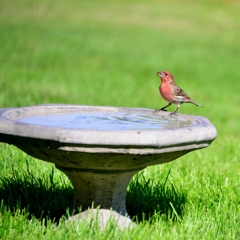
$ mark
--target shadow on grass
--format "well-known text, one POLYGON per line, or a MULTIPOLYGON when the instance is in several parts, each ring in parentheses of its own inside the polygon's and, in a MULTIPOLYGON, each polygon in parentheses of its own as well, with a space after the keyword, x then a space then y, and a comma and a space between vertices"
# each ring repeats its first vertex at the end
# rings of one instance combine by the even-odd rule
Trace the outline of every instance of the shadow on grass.
POLYGON ((174 221, 179 220, 183 217, 184 211, 184 206, 186 202, 186 195, 182 191, 178 191, 174 186, 168 179, 171 171, 170 169, 164 181, 162 182, 151 179, 146 180, 141 172, 130 182, 127 193, 126 198, 126 205, 128 213, 134 221, 141 221, 145 220, 152 221, 160 218, 167 221, 170 220, 174 221))
MULTIPOLYGON (((51 172, 40 177, 35 177, 33 173, 28 170, 20 173, 16 170, 12 170, 12 176, 4 177, 0 177, 0 200, 7 209, 14 213, 17 210, 24 210, 28 213, 29 219, 33 216, 40 220, 47 219, 58 222, 61 217, 71 210, 74 202, 74 189, 66 183, 64 179, 60 179, 58 182, 54 182, 54 167, 51 172)), ((168 178, 169 172, 164 183, 155 182, 154 180, 146 180, 140 172, 130 183, 126 197, 126 204, 129 215, 136 221, 149 220, 153 220, 157 216, 164 216, 164 220, 176 220, 182 217, 184 205, 186 199, 184 194, 177 192, 173 185, 168 183, 168 178)))
POLYGON ((52 220, 58 222, 61 217, 66 214, 66 210, 71 206, 72 208, 74 201, 74 191, 72 187, 66 184, 65 180, 61 178, 59 182, 54 182, 54 167, 48 176, 47 174, 40 177, 35 177, 33 173, 28 170, 24 172, 19 172, 15 170, 12 170, 12 176, 4 177, 0 177, 0 199, 3 203, 5 207, 12 212, 14 212, 19 209, 24 210, 28 213, 29 219, 33 215, 38 219, 42 220, 43 218, 52 220))

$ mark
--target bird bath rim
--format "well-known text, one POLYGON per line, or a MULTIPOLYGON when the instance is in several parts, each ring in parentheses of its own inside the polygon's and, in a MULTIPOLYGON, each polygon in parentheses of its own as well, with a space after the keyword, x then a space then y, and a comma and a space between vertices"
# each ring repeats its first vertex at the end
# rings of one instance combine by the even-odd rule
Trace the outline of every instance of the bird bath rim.
POLYGON ((87 145, 98 146, 126 147, 149 148, 161 148, 173 146, 181 146, 192 142, 200 144, 204 141, 206 148, 217 135, 215 127, 211 124, 209 120, 204 117, 180 114, 176 116, 170 117, 173 119, 183 118, 195 122, 194 126, 190 126, 170 129, 145 129, 121 130, 98 130, 71 128, 66 128, 23 123, 20 119, 32 116, 38 116, 55 114, 74 113, 78 112, 79 113, 85 112, 92 113, 102 111, 112 113, 125 112, 130 113, 143 113, 153 115, 160 118, 162 117, 169 118, 169 112, 155 112, 154 110, 145 108, 133 108, 97 106, 78 105, 58 104, 45 104, 43 105, 27 106, 25 107, 0 109, 0 129, 1 133, 5 134, 49 140, 51 140, 67 144, 87 145))

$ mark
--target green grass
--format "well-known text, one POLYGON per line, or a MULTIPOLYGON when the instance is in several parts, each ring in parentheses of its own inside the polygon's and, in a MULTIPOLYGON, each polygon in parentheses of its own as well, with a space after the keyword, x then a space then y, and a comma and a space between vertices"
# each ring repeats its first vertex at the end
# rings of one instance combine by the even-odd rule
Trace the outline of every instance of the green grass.
POLYGON ((16 148, 0 143, 0 196, 2 200, 0 210, 0 239, 67 239, 71 238, 96 239, 240 239, 240 146, 240 107, 240 74, 239 67, 240 44, 240 6, 239 1, 193 1, 187 0, 151 1, 89 1, 81 0, 59 1, 1 0, 0 5, 0 108, 24 106, 47 103, 58 103, 136 107, 159 108, 166 104, 159 95, 158 90, 159 80, 155 72, 168 69, 173 74, 177 83, 197 102, 205 107, 201 109, 189 104, 181 106, 180 113, 205 116, 217 127, 218 137, 209 148, 191 153, 171 163, 147 168, 133 179, 129 186, 127 194, 127 208, 132 217, 136 214, 140 222, 134 229, 122 231, 116 230, 110 225, 105 231, 100 231, 96 226, 80 225, 76 227, 65 224, 64 219, 71 206, 73 192, 71 184, 64 175, 48 163, 31 158, 16 148))

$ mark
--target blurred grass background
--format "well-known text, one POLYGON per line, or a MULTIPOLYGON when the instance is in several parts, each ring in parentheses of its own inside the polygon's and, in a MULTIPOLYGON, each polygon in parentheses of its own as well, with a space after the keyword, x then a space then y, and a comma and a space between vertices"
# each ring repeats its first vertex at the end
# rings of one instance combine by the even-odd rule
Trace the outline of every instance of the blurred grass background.
MULTIPOLYGON (((134 0, 111 1, 81 0, 60 1, 1 0, 0 5, 0 108, 15 107, 49 103, 58 103, 92 105, 104 105, 134 107, 143 107, 156 109, 166 105, 159 95, 158 88, 160 80, 156 75, 156 71, 165 70, 169 71, 174 75, 176 83, 184 89, 192 99, 204 106, 203 110, 188 103, 181 106, 180 113, 205 116, 217 127, 218 137, 209 148, 191 153, 172 163, 148 168, 143 173, 148 178, 154 177, 158 180, 162 172, 166 173, 171 169, 170 180, 188 196, 189 205, 185 210, 187 217, 193 209, 210 218, 207 214, 212 202, 220 202, 223 206, 214 212, 222 217, 222 222, 229 221, 229 226, 240 221, 239 217, 240 177, 239 173, 240 161, 239 143, 240 139, 240 96, 240 43, 240 1, 230 1, 216 0, 212 1, 170 0, 151 0, 147 2, 134 0), (228 208, 229 216, 224 216, 228 208), (221 203, 219 195, 224 196, 221 203), (203 207, 207 212, 200 212, 203 207)), ((13 168, 21 172, 25 167, 26 158, 37 176, 50 169, 52 165, 32 159, 13 147, 1 144, 0 176, 8 176, 13 168)), ((178 231, 184 232, 183 222, 178 231)), ((223 237, 226 232, 219 230, 223 237)), ((200 220, 196 217, 195 225, 200 220)), ((191 233, 196 237, 197 231, 191 233)), ((175 106, 168 108, 173 111, 175 106)))

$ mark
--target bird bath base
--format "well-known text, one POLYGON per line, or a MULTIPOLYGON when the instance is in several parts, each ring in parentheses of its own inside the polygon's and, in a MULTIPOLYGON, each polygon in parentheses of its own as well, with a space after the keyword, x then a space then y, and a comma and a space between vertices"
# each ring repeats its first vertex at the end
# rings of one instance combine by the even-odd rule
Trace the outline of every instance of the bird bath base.
POLYGON ((148 166, 165 163, 178 158, 191 151, 208 147, 216 137, 216 129, 206 118, 186 115, 171 116, 166 112, 155 112, 150 109, 84 106, 75 105, 41 105, 28 107, 3 109, 0 110, 0 141, 12 144, 35 158, 54 163, 58 169, 65 173, 72 182, 75 193, 75 207, 81 207, 83 211, 93 205, 105 209, 112 209, 123 215, 127 214, 125 203, 126 190, 129 182, 134 174, 148 166))
POLYGON ((109 209, 111 208, 123 215, 127 214, 125 203, 126 190, 129 183, 134 174, 138 172, 137 170, 131 171, 96 171, 87 171, 76 169, 68 169, 57 166, 56 167, 60 170, 66 174, 71 181, 74 187, 75 191, 75 205, 80 206, 84 210, 88 209, 92 204, 95 208, 99 206, 104 209, 109 209))

